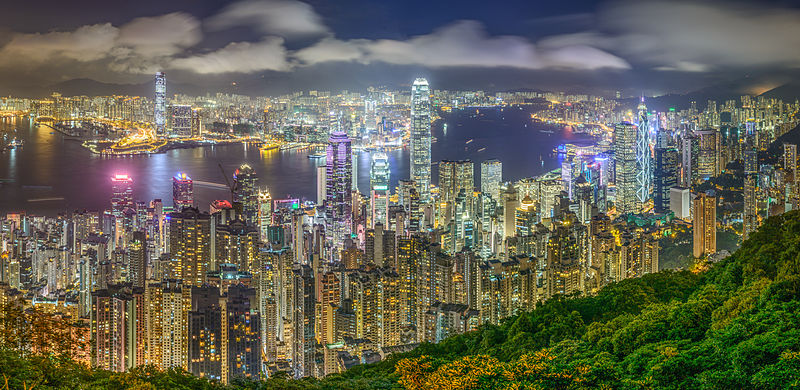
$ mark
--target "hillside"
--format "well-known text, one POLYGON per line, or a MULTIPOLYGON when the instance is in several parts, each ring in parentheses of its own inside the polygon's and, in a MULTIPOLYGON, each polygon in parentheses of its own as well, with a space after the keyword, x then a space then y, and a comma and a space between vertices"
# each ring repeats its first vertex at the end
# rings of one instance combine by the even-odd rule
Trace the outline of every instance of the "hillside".
MULTIPOLYGON (((395 388, 422 389, 578 389, 601 388, 644 389, 776 389, 800 386, 800 210, 769 219, 733 256, 702 271, 666 271, 610 285, 594 297, 553 299, 535 310, 509 319, 499 326, 482 326, 478 331, 452 337, 437 345, 424 344, 412 352, 375 364, 363 366, 321 380, 309 379, 294 381, 281 377, 262 382, 236 383, 232 388, 257 389, 382 389, 395 388)), ((23 357, 4 341, 9 330, 0 329, 0 342, 7 348, 0 351, 0 373, 8 378, 12 389, 35 384, 37 389, 60 388, 222 388, 217 385, 174 371, 165 373, 146 368, 123 374, 91 370, 62 357, 31 355, 23 357)), ((0 328, 10 323, 0 317, 0 328)))

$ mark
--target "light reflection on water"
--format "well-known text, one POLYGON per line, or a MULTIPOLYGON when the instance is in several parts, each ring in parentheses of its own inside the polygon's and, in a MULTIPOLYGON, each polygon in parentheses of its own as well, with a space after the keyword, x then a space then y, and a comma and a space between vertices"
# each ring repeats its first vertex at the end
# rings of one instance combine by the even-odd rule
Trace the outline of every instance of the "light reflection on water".
MULTIPOLYGON (((0 185, 0 212, 26 210, 30 212, 51 214, 72 209, 87 209, 96 210, 108 207, 111 189, 109 178, 116 173, 128 173, 134 178, 134 198, 144 201, 160 198, 171 205, 171 178, 178 172, 185 172, 197 180, 225 184, 218 164, 222 164, 225 174, 230 176, 240 164, 246 162, 256 170, 261 184, 268 186, 274 198, 289 197, 316 199, 316 166, 324 163, 323 159, 307 159, 312 150, 296 151, 263 151, 250 145, 228 145, 189 149, 179 149, 156 155, 127 157, 105 157, 92 154, 74 140, 66 140, 58 133, 50 134, 51 129, 34 125, 27 119, 0 122, 0 129, 17 128, 26 145, 20 150, 0 153, 0 178, 16 179, 16 183, 0 185), (64 197, 63 201, 31 203, 29 198, 64 197), (32 189, 26 186, 52 186, 50 190, 32 189)), ((581 136, 557 131, 554 135, 539 133, 537 129, 541 124, 532 125, 526 112, 515 114, 506 110, 504 120, 488 111, 488 116, 473 118, 466 114, 454 114, 447 118, 448 128, 445 135, 441 123, 434 124, 433 135, 439 139, 432 146, 433 162, 445 159, 472 159, 476 164, 475 180, 479 180, 479 162, 491 158, 498 158, 503 162, 505 180, 514 180, 539 174, 559 166, 551 150, 560 142, 581 140, 581 136), (540 155, 546 163, 542 168, 540 155)), ((408 178, 408 150, 402 149, 388 152, 391 169, 390 180, 393 188, 400 179, 408 178)), ((196 204, 205 210, 213 199, 229 198, 229 191, 220 188, 195 186, 196 204)), ((370 153, 362 151, 357 162, 358 183, 361 193, 368 193, 369 183, 370 153)), ((433 166, 433 183, 437 182, 437 169, 433 166)))

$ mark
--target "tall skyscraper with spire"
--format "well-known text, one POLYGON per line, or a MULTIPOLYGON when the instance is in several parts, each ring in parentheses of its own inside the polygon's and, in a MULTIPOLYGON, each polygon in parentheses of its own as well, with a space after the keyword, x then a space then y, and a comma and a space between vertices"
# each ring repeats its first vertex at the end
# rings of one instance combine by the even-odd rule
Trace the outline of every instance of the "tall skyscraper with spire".
POLYGON ((650 197, 652 186, 652 156, 650 150, 650 135, 647 114, 647 108, 644 102, 644 97, 642 97, 638 109, 638 123, 635 146, 637 171, 636 174, 636 197, 640 203, 646 203, 650 197))
POLYGON ((164 72, 157 72, 155 75, 154 118, 155 126, 157 134, 163 134, 166 129, 166 76, 164 72))
POLYGON ((375 152, 372 158, 370 177, 370 206, 371 210, 370 217, 370 227, 374 227, 375 223, 380 223, 387 227, 388 221, 389 191, 389 177, 390 171, 387 153, 379 152, 375 152))
POLYGON ((410 159, 410 172, 411 180, 415 181, 419 192, 420 200, 427 203, 430 199, 431 161, 431 128, 430 113, 431 109, 430 94, 430 88, 427 80, 423 78, 416 78, 412 85, 411 108, 411 123, 410 142, 411 146, 410 159))

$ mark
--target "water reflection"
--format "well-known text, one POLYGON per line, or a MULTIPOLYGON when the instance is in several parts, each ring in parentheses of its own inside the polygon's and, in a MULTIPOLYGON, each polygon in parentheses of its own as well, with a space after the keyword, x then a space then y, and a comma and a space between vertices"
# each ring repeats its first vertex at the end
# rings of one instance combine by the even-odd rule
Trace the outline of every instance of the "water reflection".
MULTIPOLYGON (((25 119, 0 123, 0 129, 17 127, 26 145, 21 149, 0 154, 0 176, 18 180, 16 185, 0 185, 0 212, 26 209, 30 212, 52 214, 68 209, 100 209, 108 207, 111 189, 109 179, 115 172, 127 172, 134 178, 134 198, 145 201, 161 197, 168 205, 171 201, 171 178, 178 172, 185 172, 196 180, 224 184, 225 180, 219 168, 220 163, 228 178, 241 163, 248 163, 257 171, 261 185, 269 186, 274 198, 289 197, 316 199, 316 167, 324 163, 324 159, 308 159, 309 150, 288 152, 276 150, 263 151, 252 145, 227 145, 190 149, 179 149, 156 155, 118 158, 93 155, 74 140, 64 140, 60 133, 50 134, 50 128, 36 126, 25 119), (31 197, 65 197, 64 201, 28 203, 31 197), (33 193, 20 186, 53 186, 50 190, 33 193)), ((465 114, 454 114, 447 119, 448 129, 445 134, 440 123, 434 126, 433 135, 439 139, 432 146, 433 160, 469 158, 476 162, 476 182, 479 178, 478 162, 495 157, 503 161, 505 179, 512 180, 535 175, 557 167, 556 159, 549 157, 554 146, 564 141, 558 128, 555 135, 541 134, 530 122, 528 114, 522 110, 519 114, 505 112, 505 120, 489 112, 478 120, 465 114), (546 159, 543 167, 540 161, 540 154, 546 159), (465 141, 475 139, 465 148, 465 141)), ((393 188, 397 181, 408 177, 408 149, 399 149, 388 153, 391 169, 390 180, 393 188)), ((195 190, 196 202, 205 210, 213 199, 229 198, 229 193, 222 187, 197 186, 195 190)), ((357 159, 358 187, 363 194, 368 193, 371 156, 369 152, 362 152, 357 159)), ((580 138, 581 134, 570 134, 571 141, 580 138)), ((433 183, 439 181, 434 166, 433 183)))

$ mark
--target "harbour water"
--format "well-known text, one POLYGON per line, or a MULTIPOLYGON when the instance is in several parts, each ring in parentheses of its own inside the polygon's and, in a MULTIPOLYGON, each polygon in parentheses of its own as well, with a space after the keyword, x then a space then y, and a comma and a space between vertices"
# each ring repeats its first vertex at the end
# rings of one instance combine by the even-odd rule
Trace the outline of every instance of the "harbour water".
MULTIPOLYGON (((241 163, 249 163, 259 176, 260 185, 268 186, 274 198, 292 197, 316 201, 316 166, 324 163, 325 159, 310 159, 306 156, 314 151, 262 151, 256 147, 240 144, 175 150, 149 156, 105 157, 94 154, 82 147, 80 141, 69 139, 47 127, 37 125, 27 118, 4 118, 0 125, 0 130, 9 132, 16 128, 16 136, 24 141, 24 147, 0 152, 0 212, 25 211, 30 214, 54 215, 60 212, 79 209, 98 210, 109 207, 111 188, 110 177, 117 173, 127 173, 134 179, 134 199, 144 201, 160 198, 171 205, 171 178, 178 172, 187 172, 196 182, 216 183, 218 185, 195 185, 195 202, 203 210, 215 199, 228 199, 229 191, 224 187, 225 179, 217 164, 221 164, 228 178, 241 163)), ((496 157, 503 162, 504 180, 515 180, 540 174, 558 167, 557 157, 551 152, 556 145, 567 142, 584 143, 592 141, 588 135, 574 133, 568 128, 532 122, 528 111, 518 108, 463 110, 448 114, 433 125, 432 131, 437 140, 432 146, 433 163, 446 159, 470 159, 476 163, 475 180, 479 184, 479 162, 496 157)), ((391 186, 396 186, 398 180, 408 178, 408 149, 388 152, 391 169, 391 186)), ((359 190, 366 195, 369 187, 370 152, 362 152, 358 154, 357 169, 359 190)), ((438 183, 435 165, 433 183, 438 183)))

